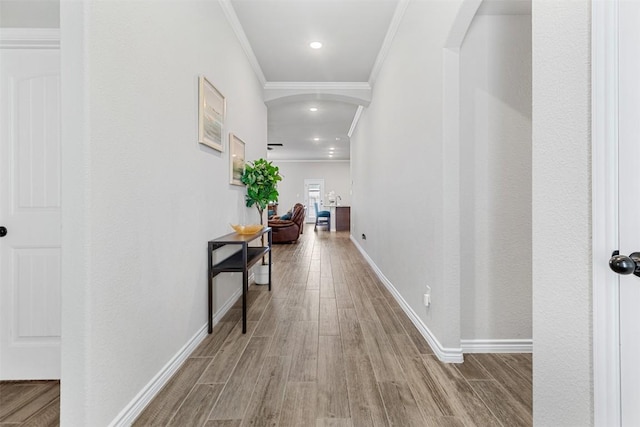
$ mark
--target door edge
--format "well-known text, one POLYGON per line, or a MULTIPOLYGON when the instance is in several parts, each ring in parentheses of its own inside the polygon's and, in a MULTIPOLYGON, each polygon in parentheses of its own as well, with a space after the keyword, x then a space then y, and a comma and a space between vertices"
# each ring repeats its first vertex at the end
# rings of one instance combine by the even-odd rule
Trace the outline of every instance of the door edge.
POLYGON ((592 349, 593 355, 593 418, 595 426, 621 426, 620 352, 619 346, 619 278, 610 272, 607 261, 618 245, 618 97, 618 33, 617 16, 618 4, 616 0, 603 2, 597 1, 592 2, 592 188, 592 295, 593 325, 592 349))

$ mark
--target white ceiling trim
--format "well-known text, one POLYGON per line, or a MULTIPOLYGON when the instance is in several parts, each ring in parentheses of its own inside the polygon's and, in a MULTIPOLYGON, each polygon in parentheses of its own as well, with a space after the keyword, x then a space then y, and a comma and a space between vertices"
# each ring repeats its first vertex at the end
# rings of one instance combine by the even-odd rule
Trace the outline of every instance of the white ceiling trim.
POLYGON ((233 30, 251 65, 260 83, 264 86, 266 82, 266 79, 261 67, 249 42, 232 5, 230 0, 218 0, 221 7, 226 17, 229 24, 233 30))
POLYGON ((350 139, 357 125, 361 115, 364 109, 364 107, 360 105, 356 111, 350 128, 348 132, 348 136, 350 139))
POLYGON ((305 100, 332 100, 339 101, 356 105, 363 105, 368 106, 371 101, 372 93, 371 88, 368 83, 364 82, 267 82, 264 86, 264 101, 269 106, 275 106, 283 103, 294 102, 305 100))
POLYGON ((60 46, 60 29, 22 28, 2 28, 0 31, 0 48, 5 48, 9 49, 13 48, 26 49, 58 49, 60 46))
POLYGON ((388 53, 391 47, 392 42, 396 34, 402 19, 407 8, 410 0, 399 0, 385 37, 369 77, 368 83, 371 87, 374 85, 380 71, 388 53))
POLYGON ((269 160, 276 163, 330 163, 348 163, 351 161, 349 160, 329 160, 331 159, 323 160, 315 160, 299 159, 301 160, 293 159, 267 159, 269 160))
POLYGON ((263 85, 265 90, 311 90, 309 91, 318 90, 370 90, 372 86, 367 82, 267 82, 263 85))

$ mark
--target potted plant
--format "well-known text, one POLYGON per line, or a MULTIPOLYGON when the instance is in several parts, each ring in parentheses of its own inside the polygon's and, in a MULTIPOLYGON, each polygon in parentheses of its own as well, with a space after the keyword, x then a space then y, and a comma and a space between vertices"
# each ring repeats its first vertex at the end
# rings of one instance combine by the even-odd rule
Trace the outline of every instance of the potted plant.
POLYGON ((277 183, 282 180, 278 167, 264 159, 259 159, 252 162, 248 162, 245 167, 241 180, 246 186, 247 191, 246 198, 246 206, 251 207, 255 205, 259 213, 260 219, 260 224, 263 225, 263 213, 269 203, 277 201, 279 194, 277 190, 277 183))
MULTIPOLYGON (((245 167, 241 180, 246 186, 247 191, 246 198, 246 206, 251 207, 255 205, 258 211, 260 219, 260 224, 263 225, 263 213, 269 203, 277 201, 279 194, 277 190, 277 183, 282 180, 278 167, 264 159, 259 159, 252 162, 248 162, 245 167)), ((256 266, 255 273, 255 280, 256 284, 268 284, 268 267, 263 260, 262 265, 256 266)))

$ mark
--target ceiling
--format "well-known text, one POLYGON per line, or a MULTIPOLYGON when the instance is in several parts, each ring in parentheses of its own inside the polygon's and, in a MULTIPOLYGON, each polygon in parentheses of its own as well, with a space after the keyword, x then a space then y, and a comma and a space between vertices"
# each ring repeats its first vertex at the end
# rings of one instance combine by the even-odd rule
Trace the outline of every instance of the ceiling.
POLYGON ((300 101, 269 107, 268 126, 268 143, 283 143, 283 148, 275 147, 268 153, 270 158, 275 158, 283 160, 298 160, 302 159, 321 160, 348 160, 350 156, 349 139, 347 135, 357 109, 357 105, 336 101, 300 101), (309 108, 318 108, 314 113, 309 108))
POLYGON ((268 82, 368 82, 369 75, 388 29, 397 2, 389 0, 233 0, 232 4, 265 76, 268 82), (322 41, 322 49, 311 49, 308 44, 313 41, 322 41))
POLYGON ((402 14, 396 11, 407 0, 228 0, 225 11, 266 89, 277 85, 277 102, 268 102, 268 143, 284 144, 269 150, 268 158, 274 160, 349 160, 349 132, 360 105, 368 105, 368 101, 352 96, 336 96, 336 86, 347 91, 354 87, 370 89, 377 65, 394 32, 394 24, 402 14), (308 45, 313 41, 319 41, 324 45, 319 49, 313 49, 308 45), (309 111, 313 106, 317 111, 309 111))

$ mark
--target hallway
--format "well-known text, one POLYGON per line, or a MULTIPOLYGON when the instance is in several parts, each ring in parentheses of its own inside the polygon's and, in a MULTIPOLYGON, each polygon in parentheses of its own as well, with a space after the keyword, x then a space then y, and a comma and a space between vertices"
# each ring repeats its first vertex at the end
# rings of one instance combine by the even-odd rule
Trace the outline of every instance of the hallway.
POLYGON ((252 287, 249 293, 248 330, 245 336, 240 331, 240 305, 235 305, 140 416, 134 425, 213 426, 267 425, 296 426, 360 426, 393 425, 401 426, 532 425, 532 396, 531 355, 467 355, 463 365, 442 364, 436 358, 417 330, 344 233, 314 232, 309 228, 297 244, 274 246, 274 280, 271 294, 265 287, 252 287))

